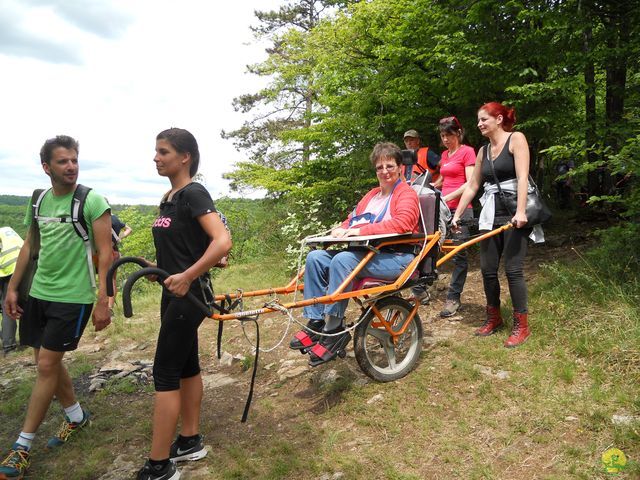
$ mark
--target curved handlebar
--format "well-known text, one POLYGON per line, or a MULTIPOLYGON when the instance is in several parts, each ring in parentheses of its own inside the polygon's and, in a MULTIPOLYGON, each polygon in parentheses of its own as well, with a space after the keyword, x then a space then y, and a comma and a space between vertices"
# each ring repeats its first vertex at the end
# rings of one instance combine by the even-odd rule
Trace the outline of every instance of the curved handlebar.
MULTIPOLYGON (((131 299, 131 290, 135 282, 143 276, 151 275, 155 275, 159 277, 159 282, 161 283, 169 277, 169 274, 165 271, 159 268, 153 267, 145 267, 131 274, 127 279, 124 286, 122 295, 123 299, 123 312, 125 317, 130 318, 133 314, 131 299)), ((202 302, 194 295, 190 291, 184 296, 190 301, 207 317, 210 317, 212 313, 209 307, 202 302)))
POLYGON ((145 260, 139 257, 133 257, 130 256, 126 257, 122 257, 115 261, 109 269, 107 273, 107 294, 110 298, 114 296, 113 279, 115 272, 119 266, 125 263, 134 263, 138 264, 141 268, 149 267, 149 263, 145 260))

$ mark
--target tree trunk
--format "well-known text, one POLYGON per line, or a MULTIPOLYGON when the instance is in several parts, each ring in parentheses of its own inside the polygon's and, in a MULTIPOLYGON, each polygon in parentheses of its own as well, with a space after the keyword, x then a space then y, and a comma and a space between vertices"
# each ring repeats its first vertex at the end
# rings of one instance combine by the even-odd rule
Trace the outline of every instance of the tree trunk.
MULTIPOLYGON (((304 126, 304 128, 308 130, 311 126, 311 122, 313 103, 312 99, 310 94, 307 94, 305 101, 304 126)), ((310 141, 304 141, 303 144, 302 161, 307 162, 310 158, 311 153, 310 150, 310 141)))
MULTIPOLYGON (((586 160, 588 164, 597 161, 597 154, 593 151, 588 149, 596 146, 597 140, 596 94, 595 71, 594 61, 591 57, 592 29, 587 17, 586 27, 583 36, 583 51, 585 60, 584 71, 585 95, 585 145, 587 149, 586 160)), ((587 182, 587 195, 600 195, 599 176, 597 171, 592 171, 588 173, 587 182)))
MULTIPOLYGON (((623 119, 627 70, 627 61, 630 27, 630 17, 624 8, 620 8, 611 18, 610 35, 607 40, 607 46, 612 53, 609 57, 606 66, 606 140, 613 153, 617 153, 624 141, 620 136, 619 122, 623 119)), ((614 193, 613 177, 609 174, 605 174, 603 181, 603 188, 606 194, 614 193)))

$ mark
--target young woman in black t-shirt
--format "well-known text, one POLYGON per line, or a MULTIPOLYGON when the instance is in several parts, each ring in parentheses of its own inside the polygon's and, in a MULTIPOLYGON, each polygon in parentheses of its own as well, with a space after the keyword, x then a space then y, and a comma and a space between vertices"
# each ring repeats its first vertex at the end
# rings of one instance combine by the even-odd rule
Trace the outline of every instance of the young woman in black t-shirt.
POLYGON ((468 182, 451 223, 456 226, 464 210, 472 200, 483 183, 485 191, 483 209, 480 215, 481 227, 484 216, 490 228, 499 226, 498 219, 508 217, 515 227, 485 240, 480 245, 481 268, 487 304, 487 316, 483 325, 476 331, 476 335, 487 336, 496 332, 503 324, 500 312, 500 287, 498 277, 499 262, 503 259, 513 307, 513 329, 505 343, 506 347, 515 347, 525 342, 529 336, 527 287, 524 276, 524 260, 527 250, 527 240, 533 229, 527 226, 526 207, 530 158, 528 144, 523 132, 512 132, 515 121, 515 111, 497 102, 490 102, 478 109, 478 126, 482 134, 489 139, 489 144, 479 150, 472 176, 468 182), (497 194, 491 194, 496 188, 496 176, 502 189, 517 193, 517 207, 515 212, 509 212, 501 202, 497 194))
POLYGON ((161 304, 161 323, 153 369, 155 396, 151 453, 143 468, 138 472, 138 480, 152 480, 159 479, 176 480, 181 476, 174 462, 185 460, 197 460, 207 455, 199 429, 200 409, 203 387, 198 358, 198 339, 197 330, 204 317, 193 304, 183 297, 189 291, 204 301, 204 289, 209 283, 208 271, 226 255, 231 247, 231 239, 215 208, 208 191, 200 184, 191 182, 199 166, 199 152, 197 143, 191 132, 173 127, 158 134, 156 141, 156 154, 154 160, 158 174, 169 178, 172 188, 163 198, 158 216, 152 227, 158 267, 171 274, 165 281, 161 304), (181 433, 174 439, 178 417, 181 416, 181 433))

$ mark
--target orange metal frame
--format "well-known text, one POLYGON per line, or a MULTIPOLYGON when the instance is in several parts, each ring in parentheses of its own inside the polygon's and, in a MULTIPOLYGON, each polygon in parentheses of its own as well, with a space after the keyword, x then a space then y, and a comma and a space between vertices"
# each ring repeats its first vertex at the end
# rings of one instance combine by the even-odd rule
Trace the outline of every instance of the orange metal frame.
MULTIPOLYGON (((210 318, 220 321, 239 319, 278 311, 282 308, 290 309, 303 307, 320 303, 325 304, 351 298, 360 297, 368 298, 374 295, 392 292, 401 288, 413 273, 418 265, 431 251, 440 239, 440 232, 429 235, 383 241, 374 248, 379 249, 387 246, 403 244, 424 244, 419 255, 414 258, 395 282, 354 291, 344 292, 345 288, 352 282, 376 252, 372 250, 368 252, 357 266, 335 291, 327 295, 294 302, 281 304, 279 308, 268 307, 225 314, 212 314, 210 318)), ((298 290, 303 290, 305 284, 299 283, 304 273, 303 268, 286 286, 245 292, 232 293, 214 296, 217 302, 227 299, 283 294, 290 294, 298 290)), ((447 241, 441 249, 445 254, 437 260, 436 266, 438 267, 462 250, 485 239, 500 233, 512 227, 511 223, 507 224, 455 247, 447 241)), ((399 331, 392 330, 392 322, 387 321, 373 305, 371 308, 381 325, 395 338, 403 334, 418 309, 419 305, 415 305, 405 323, 399 331)), ((346 238, 343 242, 349 242, 350 238, 346 238)))

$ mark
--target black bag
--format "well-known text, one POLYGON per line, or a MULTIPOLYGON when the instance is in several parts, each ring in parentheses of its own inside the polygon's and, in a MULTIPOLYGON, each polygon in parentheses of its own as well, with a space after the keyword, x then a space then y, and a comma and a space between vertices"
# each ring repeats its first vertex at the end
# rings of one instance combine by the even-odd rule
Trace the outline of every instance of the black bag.
MULTIPOLYGON (((528 193, 525 213, 527 217, 527 222, 526 226, 530 227, 548 222, 552 218, 552 213, 541 197, 539 190, 530 174, 528 180, 533 187, 533 192, 528 193)), ((506 210, 513 216, 517 209, 517 194, 510 192, 504 192, 500 186, 500 183, 495 172, 490 150, 490 145, 486 145, 485 150, 486 156, 499 191, 499 198, 506 210)))

